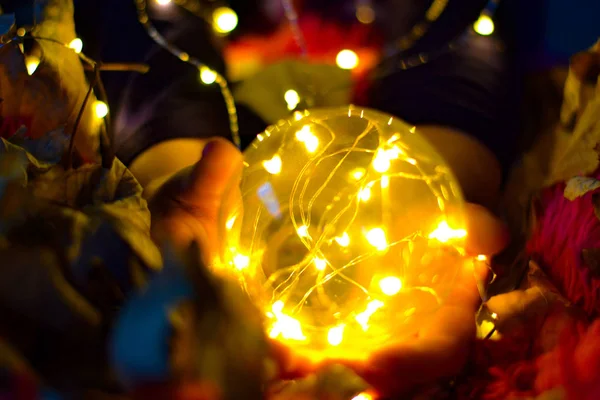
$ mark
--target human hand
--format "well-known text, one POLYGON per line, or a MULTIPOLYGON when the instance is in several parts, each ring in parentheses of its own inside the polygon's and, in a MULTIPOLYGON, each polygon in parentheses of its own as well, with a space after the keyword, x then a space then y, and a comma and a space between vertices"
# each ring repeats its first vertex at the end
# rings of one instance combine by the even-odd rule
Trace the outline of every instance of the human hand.
POLYGON ((206 264, 210 265, 217 254, 219 246, 219 216, 222 206, 228 204, 236 193, 243 165, 241 153, 229 142, 224 139, 217 138, 207 143, 202 153, 202 158, 194 165, 181 171, 161 186, 149 202, 152 218, 152 237, 160 244, 168 241, 172 245, 185 248, 194 240, 199 245, 206 264))
MULTIPOLYGON (((405 394, 423 385, 435 382, 440 379, 451 377, 459 372, 466 362, 471 344, 476 334, 475 314, 481 300, 477 286, 477 279, 485 279, 485 276, 478 276, 472 269, 465 268, 448 300, 427 324, 420 331, 417 337, 388 345, 374 352, 365 360, 358 361, 340 360, 330 360, 325 363, 339 363, 350 367, 379 393, 383 395, 398 395, 405 394)), ((466 208, 468 236, 466 245, 467 252, 473 255, 483 254, 492 255, 502 250, 508 241, 508 235, 502 223, 483 207, 468 203, 466 208)), ((322 368, 323 364, 314 364, 293 354, 290 350, 278 345, 281 375, 288 378, 301 376, 322 368)), ((486 270, 479 273, 484 275, 486 270)))

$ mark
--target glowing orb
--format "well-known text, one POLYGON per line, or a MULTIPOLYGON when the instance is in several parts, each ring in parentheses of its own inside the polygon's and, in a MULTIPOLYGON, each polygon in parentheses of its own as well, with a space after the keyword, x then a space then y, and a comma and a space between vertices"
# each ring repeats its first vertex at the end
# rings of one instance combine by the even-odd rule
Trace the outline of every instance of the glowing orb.
POLYGON ((249 296, 265 313, 267 334, 310 356, 321 357, 360 357, 386 342, 414 335, 422 324, 434 314, 447 298, 466 259, 463 250, 465 236, 462 195, 456 180, 443 160, 414 127, 382 113, 348 107, 341 109, 306 111, 267 129, 245 151, 241 192, 232 192, 236 201, 228 201, 222 212, 222 252, 217 268, 236 277, 249 296))

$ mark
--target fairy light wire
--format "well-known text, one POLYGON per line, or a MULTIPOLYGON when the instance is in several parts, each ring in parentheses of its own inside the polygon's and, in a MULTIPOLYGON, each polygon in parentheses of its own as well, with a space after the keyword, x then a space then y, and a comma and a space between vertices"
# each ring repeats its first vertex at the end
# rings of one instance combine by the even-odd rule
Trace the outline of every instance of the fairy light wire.
MULTIPOLYGON (((306 131, 299 139, 298 132, 284 132, 282 143, 287 143, 287 134, 296 134, 296 140, 303 141, 311 156, 292 184, 288 208, 292 231, 296 233, 307 252, 302 259, 266 275, 260 287, 271 294, 264 298, 267 314, 272 322, 270 335, 280 335, 283 328, 280 323, 293 322, 297 333, 302 333, 302 329, 308 329, 307 333, 322 329, 304 321, 293 320, 301 311, 309 296, 316 295, 322 305, 333 302, 323 289, 325 284, 335 278, 340 278, 359 290, 367 299, 366 309, 356 310, 338 321, 337 328, 344 326, 354 331, 357 323, 366 331, 362 326, 379 307, 375 303, 380 296, 345 274, 345 270, 381 253, 381 249, 372 244, 375 248, 344 262, 342 266, 336 265, 327 259, 322 248, 334 239, 331 229, 344 216, 348 215, 349 221, 344 222, 343 231, 348 231, 355 220, 361 207, 360 191, 365 188, 380 183, 383 172, 377 169, 376 176, 366 173, 349 186, 348 201, 344 203, 342 208, 311 223, 315 198, 320 194, 344 161, 346 154, 361 152, 372 154, 374 166, 381 149, 395 152, 393 159, 399 162, 406 162, 416 167, 419 173, 414 174, 398 171, 384 173, 388 179, 394 178, 424 180, 434 196, 439 197, 444 190, 435 190, 431 185, 437 181, 441 184, 447 170, 437 168, 429 174, 418 167, 419 162, 430 162, 427 156, 412 151, 413 158, 404 153, 405 148, 400 133, 384 143, 380 140, 378 149, 365 149, 360 142, 368 135, 380 136, 381 126, 369 122, 363 131, 346 147, 327 153, 337 135, 325 120, 313 117, 309 125, 324 133, 318 139, 327 138, 311 151, 307 137, 311 135, 306 131), (317 172, 319 164, 331 158, 336 158, 325 180, 311 189, 311 194, 307 197, 307 187, 317 172), (301 280, 316 273, 316 279, 296 298, 295 293, 301 280), (315 229, 320 234, 313 236, 308 229, 315 229), (284 306, 290 314, 282 313, 284 306)), ((411 248, 417 242, 439 239, 420 231, 384 244, 386 251, 399 245, 411 248)), ((254 247, 261 239, 257 229, 262 208, 259 208, 254 219, 253 235, 247 236, 249 243, 244 257, 245 261, 254 254, 260 254, 261 250, 254 247)), ((249 174, 263 168, 271 174, 277 174, 281 169, 281 157, 275 169, 269 159, 250 167, 249 174)), ((412 285, 403 289, 403 292, 417 291, 429 293, 440 305, 441 299, 435 290, 424 286, 412 285)), ((243 189, 242 199, 255 191, 256 187, 243 189)), ((264 133, 267 137, 281 126, 279 125, 264 133)), ((242 273, 249 266, 247 262, 237 270, 242 273)), ((349 107, 348 116, 352 116, 353 108, 349 107)), ((275 154, 283 150, 281 144, 275 154)), ((241 280, 248 292, 246 281, 241 280)), ((232 247, 233 255, 239 253, 232 247)), ((260 134, 258 141, 264 140, 260 134)))
POLYGON ((305 39, 299 24, 298 17, 296 10, 291 0, 281 0, 285 15, 288 22, 292 31, 293 38, 301 52, 303 58, 308 59, 308 51, 305 39))
POLYGON ((225 77, 217 71, 214 70, 196 58, 192 56, 170 43, 154 26, 151 22, 147 10, 147 0, 134 0, 138 13, 138 19, 149 35, 158 45, 178 58, 182 61, 194 66, 200 72, 202 68, 207 68, 211 70, 215 73, 216 77, 215 81, 218 85, 225 103, 229 121, 230 129, 233 143, 239 148, 241 148, 241 139, 239 133, 238 117, 234 98, 225 77))
MULTIPOLYGON (((399 69, 400 71, 414 68, 426 64, 443 56, 463 45, 468 42, 470 38, 480 36, 475 31, 471 23, 463 32, 459 34, 442 47, 428 52, 422 52, 404 57, 401 57, 406 50, 392 50, 370 74, 371 79, 376 80, 393 74, 399 69)), ((500 3, 500 0, 489 0, 479 16, 485 16, 492 19, 500 3)), ((438 13, 444 12, 445 7, 438 13)))

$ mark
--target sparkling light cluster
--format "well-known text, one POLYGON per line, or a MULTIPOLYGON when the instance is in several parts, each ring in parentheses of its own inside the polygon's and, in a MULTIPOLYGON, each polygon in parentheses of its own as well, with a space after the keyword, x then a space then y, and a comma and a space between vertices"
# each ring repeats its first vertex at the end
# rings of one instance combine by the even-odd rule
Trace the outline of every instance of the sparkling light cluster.
POLYGON ((266 314, 268 335, 316 357, 361 357, 377 345, 414 334, 426 319, 438 310, 452 290, 457 276, 465 264, 463 246, 466 235, 462 211, 463 201, 458 184, 441 158, 418 133, 414 128, 384 113, 351 108, 298 112, 290 119, 268 129, 247 149, 241 189, 224 210, 221 271, 234 274, 252 299, 266 314))

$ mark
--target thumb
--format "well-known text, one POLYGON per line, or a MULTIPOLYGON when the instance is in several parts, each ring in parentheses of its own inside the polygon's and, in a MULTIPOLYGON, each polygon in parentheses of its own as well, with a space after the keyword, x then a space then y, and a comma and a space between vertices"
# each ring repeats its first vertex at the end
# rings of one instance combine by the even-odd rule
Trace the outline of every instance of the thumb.
POLYGON ((233 185, 238 185, 243 165, 241 154, 235 146, 225 139, 216 139, 207 143, 203 151, 201 160, 193 166, 185 187, 180 196, 180 200, 188 206, 192 206, 201 217, 207 222, 216 223, 220 207, 229 188, 233 185))
POLYGON ((475 255, 479 254, 490 255, 496 255, 508 245, 510 239, 508 230, 504 223, 483 206, 471 203, 467 203, 465 207, 466 219, 468 235, 466 241, 466 250, 471 254, 475 255))

